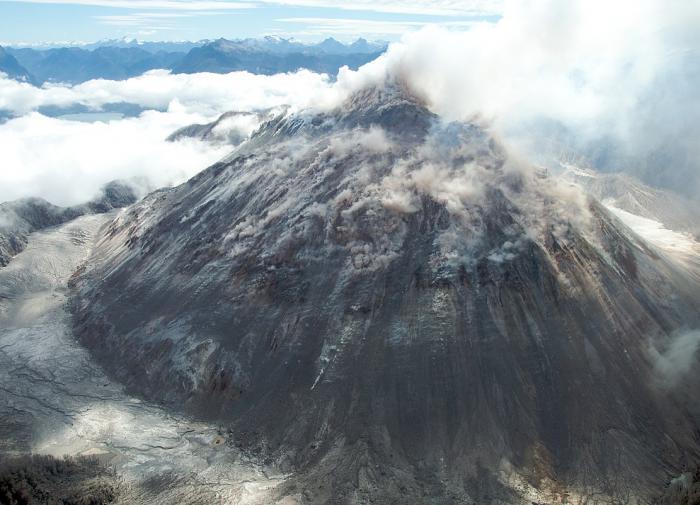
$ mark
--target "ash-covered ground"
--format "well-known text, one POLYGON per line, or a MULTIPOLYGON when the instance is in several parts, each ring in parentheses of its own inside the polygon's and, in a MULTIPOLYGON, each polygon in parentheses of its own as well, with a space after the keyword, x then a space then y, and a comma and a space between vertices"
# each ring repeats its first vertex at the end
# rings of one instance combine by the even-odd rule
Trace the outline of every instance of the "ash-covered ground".
POLYGON ((31 453, 58 456, 90 456, 106 470, 113 469, 116 475, 116 503, 132 504, 139 503, 266 503, 267 491, 279 483, 284 477, 242 455, 226 432, 216 425, 192 421, 126 394, 121 385, 110 380, 82 346, 73 337, 66 308, 66 297, 70 278, 87 258, 97 230, 114 216, 110 214, 81 217, 64 225, 30 235, 27 248, 0 271, 0 461, 8 461, 20 455, 31 453))

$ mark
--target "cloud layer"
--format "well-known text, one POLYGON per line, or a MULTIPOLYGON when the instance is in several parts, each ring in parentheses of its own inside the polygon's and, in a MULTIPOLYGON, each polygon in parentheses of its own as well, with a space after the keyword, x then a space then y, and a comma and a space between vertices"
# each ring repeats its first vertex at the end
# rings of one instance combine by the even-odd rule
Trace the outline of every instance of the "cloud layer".
MULTIPOLYGON (((138 77, 122 81, 94 80, 75 86, 52 85, 41 88, 0 77, 0 109, 19 116, 0 125, 0 144, 3 148, 0 176, 0 201, 32 196, 43 197, 54 203, 64 205, 80 203, 94 196, 103 184, 113 179, 140 177, 150 189, 182 182, 230 152, 231 146, 214 145, 189 139, 171 143, 164 139, 179 128, 195 123, 208 123, 225 111, 252 111, 287 105, 297 108, 333 101, 336 96, 333 87, 326 76, 306 71, 272 76, 260 76, 247 73, 172 75, 165 71, 153 71, 138 77), (79 105, 95 110, 112 103, 131 103, 149 109, 136 118, 93 123, 86 123, 50 118, 35 111, 45 106, 68 107, 79 105)), ((238 125, 240 121, 224 121, 218 128, 236 128, 246 135, 256 126, 248 121, 238 125)), ((228 135, 217 130, 215 134, 228 135)))
POLYGON ((235 72, 227 74, 202 73, 196 74, 171 74, 165 70, 153 70, 141 76, 121 81, 99 79, 86 82, 75 86, 49 85, 39 88, 9 79, 0 79, 0 109, 20 115, 45 106, 67 107, 77 104, 97 110, 106 104, 121 103, 137 104, 145 108, 164 110, 175 100, 187 111, 210 115, 230 110, 250 111, 284 105, 306 106, 326 95, 331 87, 327 76, 304 70, 290 74, 280 74, 271 76, 257 75, 246 72, 235 72))
POLYGON ((0 143, 3 147, 3 160, 0 172, 0 202, 31 196, 42 197, 57 205, 70 205, 84 202, 95 196, 102 185, 114 179, 135 179, 143 191, 182 182, 226 154, 228 149, 190 140, 171 143, 165 141, 166 136, 179 126, 200 119, 198 115, 175 111, 165 112, 149 111, 136 118, 94 123, 75 122, 47 117, 37 113, 31 113, 0 125, 0 143))

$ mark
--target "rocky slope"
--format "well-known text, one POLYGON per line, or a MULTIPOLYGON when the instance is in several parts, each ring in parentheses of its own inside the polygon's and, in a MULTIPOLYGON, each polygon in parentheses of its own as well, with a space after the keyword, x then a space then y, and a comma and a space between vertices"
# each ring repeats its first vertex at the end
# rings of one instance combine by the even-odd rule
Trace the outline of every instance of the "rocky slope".
POLYGON ((84 272, 76 279, 73 300, 74 330, 103 365, 133 391, 227 425, 235 445, 267 458, 291 476, 276 492, 289 503, 476 503, 646 502, 661 491, 666 479, 700 457, 698 379, 687 373, 669 385, 656 361, 672 349, 680 331, 699 326, 700 287, 674 257, 647 244, 597 202, 513 159, 485 130, 474 124, 445 123, 397 84, 358 92, 335 110, 284 115, 270 121, 228 157, 179 187, 155 192, 123 213, 104 231, 84 272))
POLYGON ((26 248, 7 266, 0 269, 0 504, 40 504, 189 505, 209 505, 219 503, 250 505, 270 504, 266 490, 278 483, 282 477, 233 450, 225 449, 226 434, 215 425, 193 421, 126 394, 120 384, 109 380, 90 354, 73 336, 67 311, 67 297, 72 276, 86 260, 98 230, 114 217, 114 213, 83 216, 64 224, 31 234, 26 248), (29 454, 51 456, 30 458, 29 454))
POLYGON ((215 144, 227 144, 235 147, 242 143, 265 119, 274 115, 273 109, 253 112, 231 111, 224 113, 212 122, 204 124, 193 124, 180 128, 167 137, 167 141, 174 142, 186 138, 191 138, 215 144))

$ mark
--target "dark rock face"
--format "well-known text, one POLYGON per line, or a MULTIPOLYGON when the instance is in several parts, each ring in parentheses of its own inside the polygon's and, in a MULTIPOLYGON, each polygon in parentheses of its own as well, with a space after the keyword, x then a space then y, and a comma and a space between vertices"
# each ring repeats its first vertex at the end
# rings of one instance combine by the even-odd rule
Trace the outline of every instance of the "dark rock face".
POLYGON ((528 503, 595 498, 601 502, 656 496, 670 473, 699 456, 697 390, 667 391, 657 385, 648 346, 669 341, 678 328, 698 326, 699 287, 669 258, 650 248, 596 204, 514 162, 487 132, 473 124, 445 124, 397 87, 361 91, 335 111, 283 116, 267 123, 232 155, 177 188, 156 192, 126 211, 105 230, 88 267, 76 283, 73 304, 75 331, 107 368, 136 392, 227 423, 239 445, 272 458, 295 475, 280 492, 306 503, 528 503))
POLYGON ((67 222, 85 214, 102 213, 129 205, 136 201, 136 195, 132 187, 116 181, 108 184, 102 189, 102 194, 97 198, 85 204, 69 207, 59 207, 39 198, 28 198, 0 204, 0 267, 7 265, 13 256, 22 251, 26 245, 28 236, 32 232, 67 222))

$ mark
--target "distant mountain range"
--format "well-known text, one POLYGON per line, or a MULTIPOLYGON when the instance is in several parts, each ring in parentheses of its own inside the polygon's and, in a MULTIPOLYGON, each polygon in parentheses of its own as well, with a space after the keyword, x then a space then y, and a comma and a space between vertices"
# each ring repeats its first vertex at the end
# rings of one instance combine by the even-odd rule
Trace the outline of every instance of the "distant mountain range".
POLYGON ((172 53, 164 52, 152 53, 139 48, 102 47, 92 50, 88 50, 76 47, 69 47, 45 50, 37 50, 28 48, 16 49, 7 49, 34 78, 37 83, 52 82, 60 82, 74 84, 97 78, 116 80, 124 79, 135 76, 156 68, 171 68, 182 57, 182 53, 172 53))
POLYGON ((117 80, 136 76, 153 69, 167 69, 177 73, 249 71, 260 74, 270 74, 294 71, 302 68, 334 75, 344 64, 354 69, 374 59, 386 49, 386 42, 369 42, 361 38, 348 45, 331 38, 315 44, 305 44, 294 40, 277 37, 266 37, 262 39, 222 40, 194 42, 141 42, 133 40, 110 40, 82 46, 58 47, 37 49, 28 47, 0 49, 0 70, 12 78, 36 84, 55 82, 75 84, 98 78, 117 80))
MULTIPOLYGON (((80 48, 91 50, 103 47, 134 48, 139 48, 154 53, 162 51, 167 52, 180 52, 185 53, 194 48, 210 42, 209 40, 191 41, 141 41, 131 38, 122 38, 120 39, 107 39, 98 41, 93 43, 78 45, 80 48)), ((52 47, 66 47, 58 45, 52 47)))
POLYGON ((350 45, 345 45, 333 39, 327 39, 318 44, 306 45, 282 39, 266 39, 260 40, 250 39, 235 41, 220 39, 189 51, 172 69, 177 73, 211 72, 222 73, 244 70, 259 74, 272 74, 292 71, 302 68, 336 75, 339 68, 346 65, 354 69, 376 58, 386 47, 374 46, 361 39, 350 45))
POLYGON ((33 82, 33 78, 25 68, 19 63, 15 57, 2 47, 0 47, 0 72, 7 74, 11 78, 27 82, 33 82))

